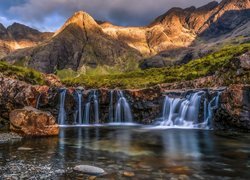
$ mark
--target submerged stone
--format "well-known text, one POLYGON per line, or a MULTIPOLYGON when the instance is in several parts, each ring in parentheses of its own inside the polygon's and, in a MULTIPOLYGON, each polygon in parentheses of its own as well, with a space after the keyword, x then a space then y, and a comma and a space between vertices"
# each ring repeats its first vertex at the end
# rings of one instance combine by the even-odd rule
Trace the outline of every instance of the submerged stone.
POLYGON ((85 174, 94 175, 100 175, 105 173, 106 172, 102 169, 98 167, 86 165, 79 165, 77 166, 76 166, 72 169, 75 171, 80 172, 85 174))
POLYGON ((23 151, 30 151, 34 149, 27 147, 26 147, 20 147, 16 150, 23 151))

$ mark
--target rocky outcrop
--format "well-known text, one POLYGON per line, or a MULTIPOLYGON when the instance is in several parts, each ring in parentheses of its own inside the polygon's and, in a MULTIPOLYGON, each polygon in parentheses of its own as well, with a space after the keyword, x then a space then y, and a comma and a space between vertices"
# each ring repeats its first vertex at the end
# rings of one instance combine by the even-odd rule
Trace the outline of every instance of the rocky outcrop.
POLYGON ((26 108, 13 110, 10 114, 10 130, 19 134, 26 136, 51 136, 58 135, 59 133, 59 128, 57 124, 56 123, 55 119, 50 113, 41 111, 36 109, 32 107, 24 107, 26 108))
POLYGON ((59 86, 61 86, 61 83, 57 81, 59 79, 55 78, 51 78, 55 76, 53 74, 50 79, 48 75, 45 79, 48 79, 48 84, 52 87, 44 86, 34 86, 24 82, 14 79, 5 77, 0 75, 0 125, 0 129, 8 129, 9 125, 9 113, 14 110, 16 109, 20 109, 26 106, 29 106, 36 107, 39 95, 40 96, 41 95, 47 99, 48 100, 53 100, 53 101, 49 103, 53 105, 50 106, 57 106, 53 103, 55 102, 52 95, 50 94, 57 95, 56 91, 54 87, 59 86), (50 93, 53 92, 55 93, 50 93))
POLYGON ((218 128, 229 129, 233 129, 250 130, 250 85, 236 84, 234 84, 230 86, 222 93, 221 98, 221 107, 219 111, 217 113, 215 119, 215 124, 218 128))

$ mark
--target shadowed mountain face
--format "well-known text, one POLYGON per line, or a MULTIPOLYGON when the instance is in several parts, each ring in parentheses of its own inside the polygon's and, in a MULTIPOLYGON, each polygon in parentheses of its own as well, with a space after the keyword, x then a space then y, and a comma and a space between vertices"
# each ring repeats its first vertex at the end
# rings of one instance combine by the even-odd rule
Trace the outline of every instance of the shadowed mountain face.
POLYGON ((53 35, 51 34, 53 33, 43 33, 24 25, 17 23, 15 23, 10 26, 6 28, 0 23, 0 57, 2 57, 11 52, 15 50, 24 48, 34 46, 44 41, 53 35))
MULTIPOLYGON (((126 70, 126 64, 131 63, 138 63, 140 60, 142 68, 159 67, 177 63, 185 63, 192 59, 203 55, 213 50, 214 46, 220 44, 234 40, 241 36, 245 39, 249 39, 249 22, 250 0, 224 0, 220 3, 216 2, 212 2, 200 8, 191 7, 186 9, 177 8, 173 8, 164 14, 155 19, 149 26, 143 27, 127 27, 115 26, 108 22, 96 22, 89 14, 82 12, 76 12, 54 35, 49 40, 31 48, 20 50, 10 54, 4 58, 11 62, 15 62, 25 58, 26 65, 47 73, 52 73, 58 70, 68 68, 75 70, 85 69, 86 67, 109 66, 119 66, 121 70, 126 70)), ((31 33, 18 33, 17 28, 7 28, 8 31, 12 30, 15 39, 20 39, 20 35, 25 34, 26 39, 37 41, 36 37, 39 32, 35 31, 31 33)), ((0 35, 4 37, 6 29, 0 25, 0 35)))

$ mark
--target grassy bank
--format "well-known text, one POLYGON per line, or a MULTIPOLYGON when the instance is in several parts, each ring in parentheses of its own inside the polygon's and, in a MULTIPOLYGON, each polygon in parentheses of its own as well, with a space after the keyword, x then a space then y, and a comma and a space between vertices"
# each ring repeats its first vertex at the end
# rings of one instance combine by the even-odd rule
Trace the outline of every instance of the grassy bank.
POLYGON ((211 75, 219 71, 224 68, 229 68, 228 76, 233 77, 232 72, 230 75, 230 70, 229 63, 232 58, 250 50, 250 43, 234 46, 228 46, 223 48, 217 52, 213 53, 202 58, 191 61, 184 65, 153 69, 143 70, 138 70, 130 72, 124 73, 101 74, 87 75, 82 74, 75 77, 65 78, 62 79, 63 83, 69 86, 85 86, 89 88, 96 88, 100 87, 117 88, 115 87, 124 88, 140 88, 152 86, 161 83, 168 83, 181 81, 186 80, 191 80, 206 76, 211 75))
POLYGON ((45 84, 44 80, 43 79, 42 73, 39 72, 29 68, 18 66, 12 65, 2 61, 0 61, 0 73, 8 77, 10 77, 24 81, 31 84, 37 84, 41 85, 45 84))

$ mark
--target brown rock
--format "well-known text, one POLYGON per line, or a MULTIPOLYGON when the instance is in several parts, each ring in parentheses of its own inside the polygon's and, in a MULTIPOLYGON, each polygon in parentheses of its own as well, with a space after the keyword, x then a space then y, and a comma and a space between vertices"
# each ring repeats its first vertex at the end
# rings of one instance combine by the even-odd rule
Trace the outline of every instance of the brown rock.
POLYGON ((26 107, 22 109, 17 109, 11 112, 10 115, 10 130, 23 135, 26 136, 49 136, 58 135, 59 131, 59 128, 54 117, 49 113, 38 110, 32 107, 26 107))

